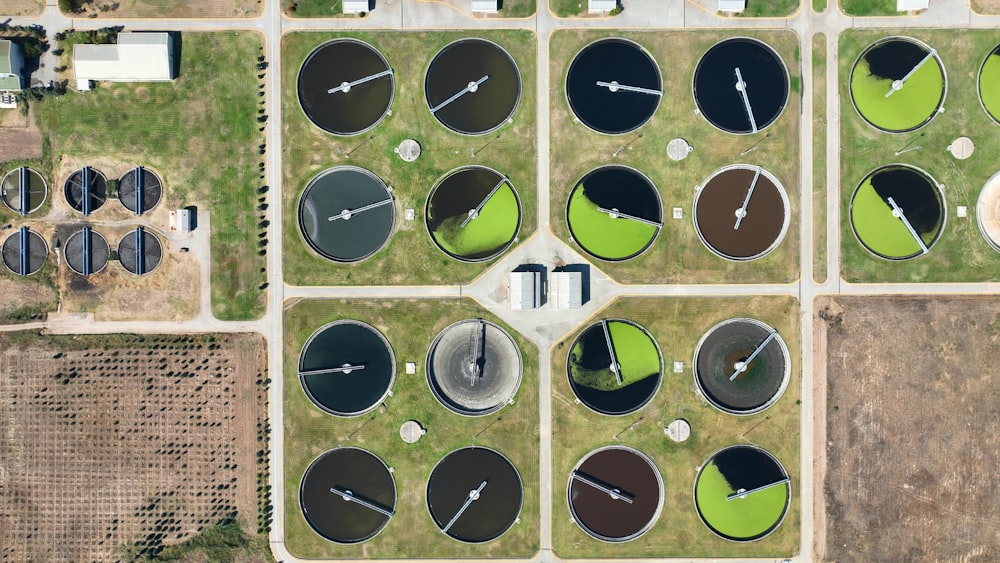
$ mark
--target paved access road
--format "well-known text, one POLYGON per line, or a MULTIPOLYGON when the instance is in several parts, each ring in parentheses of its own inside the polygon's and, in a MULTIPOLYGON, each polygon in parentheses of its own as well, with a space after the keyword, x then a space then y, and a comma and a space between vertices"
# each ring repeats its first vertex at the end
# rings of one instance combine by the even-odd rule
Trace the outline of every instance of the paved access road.
MULTIPOLYGON (((537 113, 538 232, 490 266, 489 270, 468 286, 298 287, 283 284, 281 237, 271 237, 268 249, 268 294, 266 315, 260 321, 228 322, 216 320, 210 312, 209 248, 197 248, 202 260, 201 309, 197 319, 184 322, 97 322, 85 315, 54 316, 47 322, 1 327, 0 331, 38 329, 59 333, 112 333, 259 332, 269 339, 269 369, 274 378, 283 371, 283 307, 287 299, 314 298, 438 298, 472 297, 539 345, 541 520, 539 561, 556 561, 552 551, 551 393, 550 346, 617 296, 793 295, 802 302, 803 382, 801 434, 801 547, 795 560, 810 561, 813 551, 813 411, 812 382, 812 335, 813 297, 826 293, 879 294, 997 293, 1000 284, 847 284, 840 279, 839 109, 836 42, 840 31, 851 28, 1000 28, 1000 18, 974 15, 964 0, 935 0, 922 15, 890 18, 853 18, 840 13, 834 5, 821 14, 811 11, 808 0, 793 17, 778 19, 720 18, 693 0, 622 0, 626 11, 614 18, 558 19, 540 1, 537 16, 523 19, 472 18, 467 0, 379 0, 376 9, 364 19, 286 19, 277 0, 267 0, 263 15, 250 19, 181 20, 73 19, 59 13, 53 0, 39 18, 13 18, 12 25, 40 24, 51 36, 66 28, 86 29, 117 25, 139 30, 255 30, 265 37, 268 64, 266 96, 270 116, 267 132, 267 185, 282 186, 281 85, 277 78, 281 66, 280 37, 288 31, 357 29, 394 30, 511 28, 535 31, 539 55, 535 88, 542 94, 537 113), (511 312, 503 304, 504 277, 512 266, 523 263, 586 262, 576 251, 555 238, 549 228, 549 111, 544 94, 559 86, 561 77, 549 77, 548 40, 555 29, 681 29, 791 29, 799 35, 802 66, 803 107, 801 116, 800 241, 801 279, 798 283, 769 285, 659 285, 623 286, 608 278, 596 266, 591 269, 592 298, 585 308, 553 319, 550 312, 511 312), (813 178, 812 129, 812 34, 826 33, 827 79, 827 162, 827 178, 813 178), (819 285, 812 280, 812 182, 826 181, 827 281, 819 285)), ((270 399, 272 429, 271 475, 273 511, 271 543, 275 556, 284 561, 296 561, 284 545, 282 386, 274 384, 270 399)), ((273 201, 267 210, 272 232, 283 233, 281 201, 273 201)), ((39 80, 51 75, 56 60, 50 55, 42 59, 39 80)), ((272 189, 269 194, 280 195, 282 190, 272 189)))

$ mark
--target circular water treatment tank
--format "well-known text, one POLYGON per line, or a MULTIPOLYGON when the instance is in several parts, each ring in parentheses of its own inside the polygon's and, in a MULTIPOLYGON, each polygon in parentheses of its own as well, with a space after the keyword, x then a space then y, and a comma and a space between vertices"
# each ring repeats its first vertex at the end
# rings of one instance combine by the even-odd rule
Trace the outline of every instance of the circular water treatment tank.
POLYGON ((106 177, 99 171, 90 167, 85 167, 72 173, 67 179, 64 185, 64 194, 69 205, 75 210, 87 215, 97 210, 103 206, 107 198, 107 184, 106 177), (83 197, 86 192, 87 197, 83 197))
POLYGON ((124 268, 131 273, 138 275, 143 275, 153 272, 160 264, 162 259, 163 247, 158 237, 151 232, 141 228, 139 228, 123 237, 118 246, 118 254, 119 260, 124 268))
POLYGON ((133 213, 141 215, 153 209, 159 202, 162 196, 162 185, 158 176, 150 170, 143 167, 138 167, 123 174, 119 180, 118 189, 118 199, 124 207, 133 213))
POLYGON ((584 251, 598 259, 609 261, 622 261, 636 257, 649 248, 661 230, 663 213, 661 200, 656 188, 649 178, 633 168, 614 165, 597 168, 587 173, 571 192, 567 206, 567 220, 571 235, 584 251))
POLYGON ((514 243, 521 224, 522 214, 519 196, 507 177, 491 169, 480 166, 468 166, 450 172, 433 187, 428 198, 426 212, 427 228, 436 245, 449 256, 467 262, 485 261, 500 255, 514 243))
POLYGON ((521 382, 523 365, 519 349, 512 337, 498 325, 482 319, 470 319, 457 322, 444 329, 432 343, 427 360, 427 379, 432 392, 441 404, 456 413, 471 416, 485 415, 498 411, 513 398, 521 382))
POLYGON ((352 320, 338 320, 323 326, 310 336, 301 351, 298 370, 299 379, 306 394, 315 405, 327 413, 344 417, 357 416, 372 410, 388 396, 394 381, 396 364, 391 346, 384 336, 373 327, 363 322, 352 320))
POLYGON ((85 276, 101 272, 106 267, 110 257, 110 248, 109 244, 104 236, 88 227, 84 228, 71 234, 63 247, 67 264, 76 273, 85 276))
POLYGON ((484 543, 499 538, 516 523, 523 503, 523 486, 520 476, 512 462, 497 451, 488 448, 472 446, 453 451, 440 460, 434 468, 428 481, 426 494, 428 510, 434 523, 443 533, 456 540, 468 543, 484 543))
POLYGON ((386 116, 392 103, 394 94, 394 76, 389 64, 379 51, 367 43, 352 38, 341 38, 324 43, 312 51, 301 65, 297 80, 297 92, 300 105, 307 118, 320 128, 332 134, 345 136, 356 135, 372 129, 386 116))
POLYGON ((652 527, 661 513, 664 499, 662 478, 653 461, 641 452, 629 447, 619 445, 600 448, 588 454, 574 468, 570 475, 568 486, 568 503, 574 521, 590 536, 605 542, 624 542, 638 538, 652 527))
POLYGON ((596 41, 584 47, 574 58, 567 73, 566 92, 568 103, 575 116, 588 127, 598 132, 608 134, 624 134, 639 128, 651 118, 659 105, 663 89, 662 78, 655 60, 642 46, 631 40, 620 38, 609 38, 596 41))
POLYGON ((516 63, 506 50, 498 44, 479 38, 466 38, 449 43, 435 55, 427 70, 424 83, 424 90, 428 106, 432 114, 448 129, 464 135, 482 135, 500 128, 513 114, 521 98, 521 79, 516 63))
POLYGON ((25 276, 36 273, 44 264, 47 257, 48 248, 42 236, 24 227, 8 236, 4 241, 2 247, 2 258, 5 266, 12 272, 18 275, 25 276))
POLYGON ((1000 171, 990 177, 983 187, 977 202, 976 215, 980 230, 986 241, 996 250, 1000 252, 1000 171))
POLYGON ((765 129, 777 120, 786 106, 789 95, 789 75, 784 62, 774 49, 762 41, 747 37, 725 39, 709 48, 699 61, 694 73, 693 84, 693 94, 699 112, 715 127, 725 132, 736 134, 750 134, 765 129))
POLYGON ((881 167, 869 173, 857 187, 852 198, 849 212, 853 231, 860 243, 869 251, 879 257, 891 260, 905 260, 920 256, 930 250, 939 238, 943 230, 946 218, 944 196, 936 181, 925 172, 915 167, 899 164, 894 164, 881 167))
POLYGON ((303 475, 299 490, 299 505, 305 520, 316 533, 330 541, 343 544, 354 544, 366 541, 377 535, 388 523, 394 513, 396 501, 396 487, 391 471, 381 459, 367 450, 353 447, 338 447, 322 454, 312 462, 303 475))
POLYGON ((743 164, 726 166, 712 174, 695 194, 692 217, 697 234, 708 249, 722 258, 738 261, 750 261, 766 256, 779 245, 787 231, 790 219, 788 198, 784 188, 774 176, 762 168, 743 164))
POLYGON ((850 87, 851 99, 860 116, 872 126, 884 132, 901 133, 917 129, 931 121, 943 104, 947 88, 944 67, 935 51, 921 41, 907 37, 887 37, 874 42, 865 49, 855 62, 850 77, 850 87))
POLYGON ((657 392, 662 378, 663 368, 662 357, 658 343, 645 329, 636 323, 622 319, 605 319, 589 326, 578 335, 570 349, 567 361, 567 374, 572 391, 584 405, 598 413, 608 415, 622 415, 632 413, 646 405, 657 392))
POLYGON ((385 183, 372 172, 355 166, 338 166, 322 172, 310 181, 300 198, 298 209, 299 228, 307 244, 322 257, 337 262, 357 262, 369 257, 384 246, 392 231, 394 220, 394 202, 385 183))
POLYGON ((772 533, 781 523, 790 504, 791 490, 789 476, 777 459, 768 452, 755 446, 745 445, 736 445, 722 449, 709 458, 701 467, 696 478, 694 489, 694 500, 700 518, 711 531, 721 537, 730 541, 743 542, 758 540, 772 533))
POLYGON ((25 216, 39 209, 47 197, 47 185, 40 173, 28 167, 21 167, 9 171, 0 183, 0 196, 7 207, 13 211, 25 216))
POLYGON ((981 102, 986 112, 996 123, 1000 124, 1000 45, 997 45, 986 57, 980 69, 978 87, 981 102))
POLYGON ((774 329, 762 322, 748 318, 737 318, 724 321, 711 328, 701 339, 695 348, 694 367, 694 377, 697 388, 710 404, 727 414, 748 415, 758 413, 772 406, 781 396, 787 387, 791 375, 790 355, 784 342, 774 329))

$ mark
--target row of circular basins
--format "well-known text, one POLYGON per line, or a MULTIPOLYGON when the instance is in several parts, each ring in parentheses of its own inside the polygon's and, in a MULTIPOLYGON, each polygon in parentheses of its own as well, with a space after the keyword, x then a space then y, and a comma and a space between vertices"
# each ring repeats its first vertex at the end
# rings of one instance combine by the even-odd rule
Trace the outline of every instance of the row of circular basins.
MULTIPOLYGON (((99 273, 105 269, 112 256, 111 247, 106 237, 88 225, 69 234, 62 248, 67 264, 74 273, 86 276, 99 273)), ((41 174, 27 166, 8 171, 0 185, 0 198, 8 208, 25 217, 40 208, 47 197, 47 183, 41 174)), ((38 272, 46 261, 49 250, 45 238, 25 225, 11 234, 2 242, 2 257, 4 265, 15 274, 26 276, 38 272)), ((156 269, 162 261, 163 247, 160 237, 143 227, 137 228, 122 237, 117 248, 118 260, 128 272, 138 275, 144 275, 156 269)), ((162 185, 155 173, 141 166, 124 173, 118 182, 117 198, 126 209, 140 216, 156 206, 162 196, 162 185)), ((101 208, 108 198, 108 182, 103 173, 90 167, 85 167, 70 174, 64 185, 64 193, 67 203, 75 210, 87 216, 101 208)))
MULTIPOLYGON (((894 36, 880 39, 867 46, 855 61, 851 73, 849 87, 852 103, 859 116, 869 125, 884 133, 896 134, 912 132, 926 125, 943 110, 948 85, 943 61, 932 46, 911 37, 894 36)), ((915 166, 900 164, 889 164, 872 170, 860 181, 851 198, 849 216, 854 236, 866 250, 877 257, 896 261, 912 259, 929 253, 942 234, 946 223, 947 208, 942 187, 928 172, 915 166)), ((991 119, 1000 124, 1000 44, 987 54, 979 70, 978 90, 982 107, 991 119)), ((980 221, 980 230, 990 244, 997 245, 980 221)), ((984 188, 980 201, 989 196, 984 188)))
MULTIPOLYGON (((791 376, 789 350, 775 330, 756 319, 738 318, 718 323, 704 335, 695 350, 695 382, 700 392, 715 408, 732 415, 751 415, 767 409, 781 397, 791 376)), ((297 373, 306 396, 321 410, 339 417, 360 416, 385 401, 395 380, 396 362, 390 343, 376 328, 356 320, 339 320, 321 327, 304 343, 297 373)), ((463 416, 480 416, 497 412, 511 401, 522 380, 522 359, 516 343, 504 329, 484 319, 467 319, 448 326, 432 342, 425 365, 429 390, 444 407, 463 416)), ((663 378, 663 361, 658 343, 641 325, 624 319, 605 319, 586 328, 573 343, 568 356, 567 375, 572 390, 584 405, 602 415, 624 415, 637 411, 652 400, 663 378)), ((591 536, 602 541, 620 542, 638 538, 654 524, 663 507, 663 481, 652 460, 632 448, 616 446, 597 449, 579 462, 569 477, 567 499, 575 521, 591 536)), ((371 538, 387 524, 395 507, 395 486, 387 466, 372 453, 354 448, 337 448, 319 456, 305 472, 300 488, 300 505, 307 522, 320 536, 339 543, 357 543, 371 538)), ((524 493, 515 467, 504 455, 485 448, 469 448, 450 453, 434 468, 427 489, 428 510, 438 528, 458 541, 477 543, 498 538, 516 521, 524 493)), ((733 446, 716 453, 702 466, 695 487, 695 503, 706 526, 721 537, 734 541, 752 541, 766 536, 779 525, 791 501, 788 475, 774 457, 757 447, 733 446)))
MULTIPOLYGON (((713 407, 726 414, 742 416, 760 413, 777 402, 787 387, 791 372, 789 351, 777 331, 757 319, 733 317, 710 328, 698 342, 693 359, 696 389, 713 407)), ((612 416, 632 414, 647 405, 657 393, 663 378, 663 358, 658 342, 644 327, 627 319, 607 318, 590 325, 577 336, 570 349, 567 361, 568 382, 579 402, 598 414, 612 416)), ((789 475, 771 453, 753 446, 730 446, 714 454, 699 469, 694 488, 694 501, 701 520, 715 534, 730 541, 752 541, 763 538, 780 526, 792 498, 789 475)), ((662 509, 664 484, 654 462, 642 452, 622 446, 611 446, 594 451, 578 463, 570 477, 568 500, 574 521, 590 536, 608 542, 623 542, 639 537, 654 525, 662 509)))
MULTIPOLYGON (((464 416, 482 416, 496 412, 513 400, 521 382, 523 365, 519 348, 509 333, 495 323, 481 319, 466 319, 447 326, 433 341, 426 359, 427 382, 433 395, 446 409, 464 416)), ((338 417, 359 416, 377 407, 389 395, 396 376, 396 360, 390 343, 376 328, 357 320, 339 320, 321 327, 305 342, 299 358, 298 375, 306 396, 321 410, 338 417)), ((454 450, 438 462, 430 476, 426 491, 427 509, 437 528, 453 539, 469 543, 484 543, 500 537, 518 520, 523 498, 523 486, 517 469, 505 455, 483 446, 454 450)), ((337 543, 357 543, 372 538, 386 525, 395 511, 396 491, 391 469, 374 454, 357 448, 339 447, 320 455, 305 471, 300 486, 300 507, 307 522, 320 536, 337 543)))
MULTIPOLYGON (((770 127, 783 112, 789 96, 789 76, 786 66, 774 49, 758 39, 735 37, 716 43, 701 56, 693 76, 692 93, 699 113, 715 128, 730 134, 753 134, 770 127)), ((761 167, 748 164, 733 164, 713 172, 695 193, 692 216, 696 232, 707 249, 723 259, 748 262, 765 256, 779 246, 790 221, 788 197, 779 180, 761 167)), ((625 38, 607 38, 588 44, 573 59, 566 77, 566 99, 577 121, 602 134, 619 135, 639 129, 655 114, 665 90, 658 62, 640 44, 625 38)), ((572 239, 589 255, 607 262, 633 259, 652 246, 663 227, 663 206, 657 187, 644 173, 631 167, 612 165, 592 169, 577 181, 566 205, 566 217, 572 239)))

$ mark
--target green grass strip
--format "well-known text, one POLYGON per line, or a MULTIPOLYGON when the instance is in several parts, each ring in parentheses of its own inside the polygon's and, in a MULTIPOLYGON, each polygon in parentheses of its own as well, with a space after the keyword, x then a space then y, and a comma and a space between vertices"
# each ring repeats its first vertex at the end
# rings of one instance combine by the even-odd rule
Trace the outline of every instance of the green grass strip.
POLYGON ((929 60, 910 77, 902 88, 887 98, 885 96, 892 86, 892 80, 872 75, 867 62, 861 57, 851 79, 851 92, 856 105, 863 116, 876 126, 892 131, 902 131, 917 127, 936 111, 943 87, 943 75, 935 60, 929 60))
POLYGON ((911 235, 903 222, 892 215, 892 209, 875 191, 869 178, 860 187, 852 203, 851 210, 851 221, 859 237, 871 250, 888 257, 902 257, 911 256, 921 251, 920 247, 911 235))
POLYGON ((472 220, 463 228, 461 224, 466 218, 465 214, 446 219, 434 233, 436 241, 450 253, 461 256, 472 256, 499 250, 515 236, 518 226, 519 206, 513 190, 508 183, 503 185, 481 209, 478 216, 472 220))
POLYGON ((571 197, 569 208, 569 222, 572 226, 574 238, 586 250, 599 257, 609 259, 623 259, 638 253, 649 243, 656 233, 656 227, 648 224, 621 218, 613 218, 607 213, 599 211, 598 206, 585 196, 583 184, 578 184, 571 197))
POLYGON ((1000 55, 991 55, 987 59, 982 69, 980 80, 980 90, 982 97, 983 103, 989 113, 996 119, 1000 120, 1000 55))
POLYGON ((697 500, 700 511, 713 528, 722 534, 736 538, 752 538, 767 531, 780 518, 786 504, 787 486, 777 486, 754 493, 744 498, 727 499, 728 495, 736 492, 728 482, 714 463, 710 463, 704 468, 697 482, 697 500))

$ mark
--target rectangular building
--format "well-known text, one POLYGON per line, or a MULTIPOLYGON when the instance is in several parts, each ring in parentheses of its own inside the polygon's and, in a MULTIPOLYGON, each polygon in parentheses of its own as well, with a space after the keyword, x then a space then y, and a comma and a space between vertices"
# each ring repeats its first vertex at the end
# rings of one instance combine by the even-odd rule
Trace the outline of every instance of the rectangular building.
POLYGON ((73 68, 78 82, 86 80, 120 82, 139 82, 170 81, 174 79, 175 57, 173 39, 167 32, 136 33, 124 32, 119 34, 117 44, 79 44, 74 46, 73 57, 73 68))
POLYGON ((582 307, 582 281, 583 277, 581 272, 564 272, 552 272, 550 282, 550 303, 554 309, 578 309, 582 307))
POLYGON ((471 9, 473 13, 498 13, 499 9, 498 0, 471 0, 471 9))
POLYGON ((535 309, 541 306, 541 291, 542 287, 541 274, 538 272, 510 272, 508 287, 509 303, 510 309, 517 310, 535 309))
POLYGON ((731 13, 742 12, 746 9, 746 0, 718 0, 717 9, 720 12, 727 12, 731 13))

